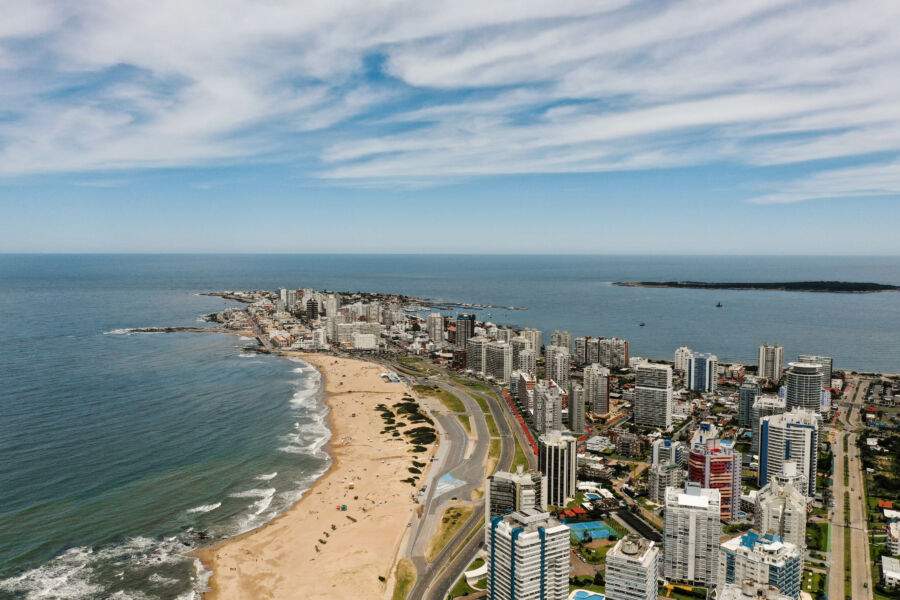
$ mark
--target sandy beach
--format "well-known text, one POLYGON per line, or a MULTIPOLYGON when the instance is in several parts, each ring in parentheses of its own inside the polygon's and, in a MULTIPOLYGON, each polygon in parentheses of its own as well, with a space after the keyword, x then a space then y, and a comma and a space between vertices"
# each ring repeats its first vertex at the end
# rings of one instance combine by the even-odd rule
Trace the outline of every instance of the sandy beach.
POLYGON ((290 510, 261 528, 195 552, 206 568, 213 572, 204 600, 348 598, 384 598, 397 555, 417 505, 411 500, 422 480, 414 487, 401 479, 409 478, 413 460, 428 463, 435 446, 429 446, 427 453, 411 454, 408 439, 380 433, 386 425, 375 405, 391 406, 406 396, 405 384, 385 382, 380 375, 385 367, 358 360, 315 354, 298 355, 319 369, 325 379, 326 402, 330 408, 329 421, 333 435, 327 448, 334 461, 332 466, 290 510), (339 510, 342 503, 347 505, 347 511, 339 510))

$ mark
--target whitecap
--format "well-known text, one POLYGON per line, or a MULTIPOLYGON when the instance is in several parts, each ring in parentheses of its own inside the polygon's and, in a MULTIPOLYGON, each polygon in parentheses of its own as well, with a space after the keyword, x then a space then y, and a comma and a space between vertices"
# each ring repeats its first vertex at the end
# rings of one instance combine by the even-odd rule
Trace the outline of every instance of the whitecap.
POLYGON ((252 352, 242 352, 238 354, 239 357, 246 358, 254 358, 260 356, 256 353, 252 352))
POLYGON ((254 478, 257 480, 263 481, 267 481, 273 479, 276 475, 277 477, 278 472, 277 471, 272 473, 266 474, 262 474, 254 478))
POLYGON ((119 328, 121 329, 116 329, 104 332, 103 336, 104 335, 130 335, 134 332, 132 328, 119 328))
POLYGON ((220 507, 222 503, 218 501, 217 503, 202 505, 192 508, 186 511, 188 513, 205 513, 210 512, 220 507))

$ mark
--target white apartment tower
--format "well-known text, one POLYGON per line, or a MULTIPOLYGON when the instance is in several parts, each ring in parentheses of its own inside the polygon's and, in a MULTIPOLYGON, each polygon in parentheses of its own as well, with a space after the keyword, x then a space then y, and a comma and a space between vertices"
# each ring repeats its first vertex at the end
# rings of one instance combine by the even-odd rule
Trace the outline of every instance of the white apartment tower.
POLYGON ((516 369, 522 372, 527 372, 532 374, 536 374, 536 354, 534 350, 529 349, 520 351, 517 362, 515 363, 516 369))
POLYGON ((558 431, 551 431, 540 436, 538 442, 538 464, 540 472, 547 477, 547 504, 555 506, 563 506, 576 494, 576 439, 571 435, 558 431))
POLYGON ((693 355, 693 351, 689 348, 685 346, 682 346, 675 351, 674 362, 674 369, 679 371, 688 372, 689 362, 693 355))
POLYGON ((542 332, 539 330, 531 328, 521 330, 520 335, 528 340, 531 344, 531 348, 535 353, 536 358, 540 358, 542 350, 542 332))
POLYGON ((758 373, 759 377, 772 380, 777 381, 781 378, 784 359, 783 347, 777 345, 771 346, 766 343, 759 347, 758 358, 758 373))
POLYGON ((482 336, 475 336, 467 340, 466 345, 466 367, 474 373, 484 375, 486 368, 486 354, 487 346, 490 342, 489 338, 482 336))
MULTIPOLYGON (((805 539, 807 516, 807 499, 797 488, 792 480, 783 481, 778 477, 773 477, 771 481, 757 493, 755 505, 755 528, 761 532, 774 532, 783 540, 792 544, 801 549, 806 547, 805 539)), ((791 474, 797 474, 796 463, 789 462, 784 465, 786 475, 790 478, 791 474)))
POLYGON ((823 387, 830 387, 833 374, 833 358, 825 356, 803 354, 798 356, 798 362, 803 363, 819 364, 822 368, 822 379, 823 387))
POLYGON ((583 381, 586 402, 590 406, 593 413, 600 414, 608 414, 610 410, 609 401, 609 378, 610 370, 596 363, 585 367, 583 381))
POLYGON ((704 587, 712 587, 717 583, 718 569, 719 539, 721 535, 720 506, 719 490, 699 488, 699 484, 688 482, 683 489, 671 488, 666 489, 665 507, 663 575, 666 581, 704 587))
POLYGON ((554 380, 558 384, 564 389, 568 388, 570 373, 571 355, 567 348, 555 345, 551 345, 546 348, 545 355, 545 366, 546 378, 554 380))
POLYGON ((637 367, 635 380, 634 423, 640 426, 647 426, 660 427, 668 429, 672 424, 672 398, 673 394, 672 369, 669 365, 649 363, 643 363, 637 367))
POLYGON ((658 596, 658 573, 659 551, 654 543, 637 534, 629 534, 618 541, 606 556, 606 588, 605 592, 607 600, 656 600, 658 596))
POLYGON ((534 406, 533 415, 536 430, 541 433, 562 429, 562 400, 559 387, 551 380, 541 380, 533 388, 533 402, 534 406))
POLYGON ((797 473, 802 474, 802 479, 798 481, 799 491, 807 497, 812 498, 815 494, 819 436, 819 418, 817 413, 802 409, 795 409, 789 412, 762 418, 760 424, 759 472, 758 483, 761 486, 767 485, 772 477, 785 472, 785 463, 791 461, 796 463, 797 473))
POLYGON ((485 352, 486 366, 485 375, 492 378, 502 385, 507 385, 510 381, 510 377, 513 369, 512 352, 512 347, 508 343, 501 341, 495 341, 487 344, 485 352))
POLYGON ((441 347, 443 341, 443 331, 444 317, 439 313, 431 313, 427 318, 426 323, 426 327, 429 338, 441 347))
POLYGON ((567 331, 562 331, 556 330, 551 336, 551 345, 560 346, 571 352, 572 348, 572 335, 567 331))
POLYGON ((570 386, 568 410, 568 424, 570 432, 577 437, 581 437, 585 432, 585 395, 584 388, 580 385, 576 383, 570 386))
POLYGON ((745 581, 753 581, 760 585, 773 585, 783 594, 795 599, 799 598, 803 566, 802 551, 794 545, 781 539, 775 534, 767 533, 761 534, 752 530, 745 534, 731 539, 721 544, 719 555, 719 571, 717 580, 719 584, 738 584, 745 581))
POLYGON ((512 356, 514 369, 518 370, 522 370, 519 366, 521 352, 532 349, 531 345, 528 339, 521 335, 511 338, 509 342, 512 349, 512 356))
POLYGON ((773 395, 761 395, 752 403, 750 416, 752 436, 751 439, 751 452, 756 455, 759 451, 759 446, 760 434, 759 427, 761 420, 765 417, 784 413, 786 404, 784 399, 773 395))
POLYGON ((503 517, 495 516, 489 522, 488 598, 492 600, 566 600, 569 594, 569 565, 570 531, 566 525, 551 517, 549 513, 526 509, 503 517))
POLYGON ((786 378, 786 407, 788 411, 797 408, 806 409, 815 412, 820 412, 822 404, 822 394, 823 382, 822 365, 815 363, 807 363, 798 362, 790 364, 786 378))

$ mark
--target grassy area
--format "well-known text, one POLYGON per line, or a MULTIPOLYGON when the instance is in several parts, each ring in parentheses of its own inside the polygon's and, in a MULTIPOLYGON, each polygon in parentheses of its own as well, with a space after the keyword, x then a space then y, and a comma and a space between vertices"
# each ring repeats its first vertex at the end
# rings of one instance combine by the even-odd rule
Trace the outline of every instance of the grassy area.
POLYGON ((501 440, 498 438, 492 438, 489 445, 488 456, 489 459, 498 459, 500 455, 502 447, 501 440))
POLYGON ((803 576, 801 584, 802 590, 811 594, 813 598, 818 598, 822 593, 826 593, 826 576, 821 573, 805 569, 803 572, 803 576))
POLYGON ((468 434, 471 434, 471 426, 470 421, 468 415, 456 414, 456 417, 460 422, 465 429, 468 434))
POLYGON ((512 470, 515 471, 516 467, 520 465, 527 469, 529 464, 528 459, 524 451, 519 442, 518 438, 514 434, 513 438, 515 442, 515 450, 513 462, 512 466, 512 470))
POLYGON ((396 573, 396 580, 392 600, 406 600, 417 578, 417 573, 414 565, 409 559, 403 558, 398 562, 396 573))
POLYGON ((489 414, 484 414, 487 427, 490 437, 498 437, 500 435, 495 422, 493 416, 489 414))
POLYGON ((488 406, 486 398, 476 395, 471 396, 475 399, 482 411, 485 415, 492 414, 488 406))
POLYGON ((454 394, 437 386, 421 385, 414 385, 413 390, 420 395, 434 397, 441 401, 447 409, 452 412, 466 412, 466 409, 462 401, 454 394))
POLYGON ((459 384, 474 390, 481 391, 490 391, 493 389, 491 387, 485 384, 458 377, 451 376, 451 379, 455 382, 459 384))
POLYGON ((409 356, 402 356, 397 359, 399 364, 405 370, 417 375, 426 375, 433 372, 432 369, 428 368, 427 363, 421 359, 409 356))
POLYGON ((434 559, 453 537, 462 527, 472 514, 473 510, 473 506, 455 506, 449 508, 444 511, 438 530, 428 542, 426 550, 426 560, 431 563, 434 559))
POLYGON ((450 558, 450 560, 454 559, 471 540, 475 535, 479 535, 483 534, 483 530, 485 522, 484 518, 482 518, 476 527, 466 537, 464 541, 459 546, 450 558))
POLYGON ((830 528, 828 523, 808 523, 806 530, 808 549, 825 552, 829 551, 830 543, 830 535, 829 537, 830 528))
POLYGON ((566 506, 567 510, 568 509, 574 508, 578 506, 583 502, 585 497, 583 492, 579 492, 575 495, 574 499, 569 502, 566 506))
POLYGON ((468 585, 464 574, 456 583, 451 590, 447 598, 454 598, 468 595, 477 592, 478 590, 468 585))
POLYGON ((844 527, 844 563, 845 567, 844 588, 846 597, 851 597, 851 580, 852 576, 851 563, 851 531, 849 527, 844 527))
POLYGON ((623 537, 627 535, 629 531, 624 525, 615 519, 609 518, 603 522, 612 529, 619 537, 623 537))

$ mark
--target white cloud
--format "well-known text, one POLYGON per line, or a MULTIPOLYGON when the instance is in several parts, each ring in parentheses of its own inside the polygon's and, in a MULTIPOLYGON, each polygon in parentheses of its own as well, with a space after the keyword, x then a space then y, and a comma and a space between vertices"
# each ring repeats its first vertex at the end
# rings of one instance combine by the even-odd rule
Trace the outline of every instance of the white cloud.
POLYGON ((890 163, 848 168, 834 169, 807 177, 784 185, 780 191, 755 197, 750 201, 759 204, 784 204, 819 199, 857 199, 871 197, 900 195, 900 160, 890 163))
MULTIPOLYGON (((764 166, 853 157, 856 162, 900 151, 900 35, 900 3, 780 0, 654 2, 649 0, 484 2, 480 1, 344 0, 248 2, 244 0, 136 3, 95 0, 77 3, 48 0, 14 4, 0 2, 0 87, 0 174, 103 171, 263 160, 294 162, 305 174, 355 185, 428 185, 465 177, 536 172, 589 172, 694 165, 724 161, 764 166)), ((791 183, 756 202, 853 195, 863 175, 839 169, 791 183)), ((883 182, 874 194, 894 194, 892 186, 883 182)))

